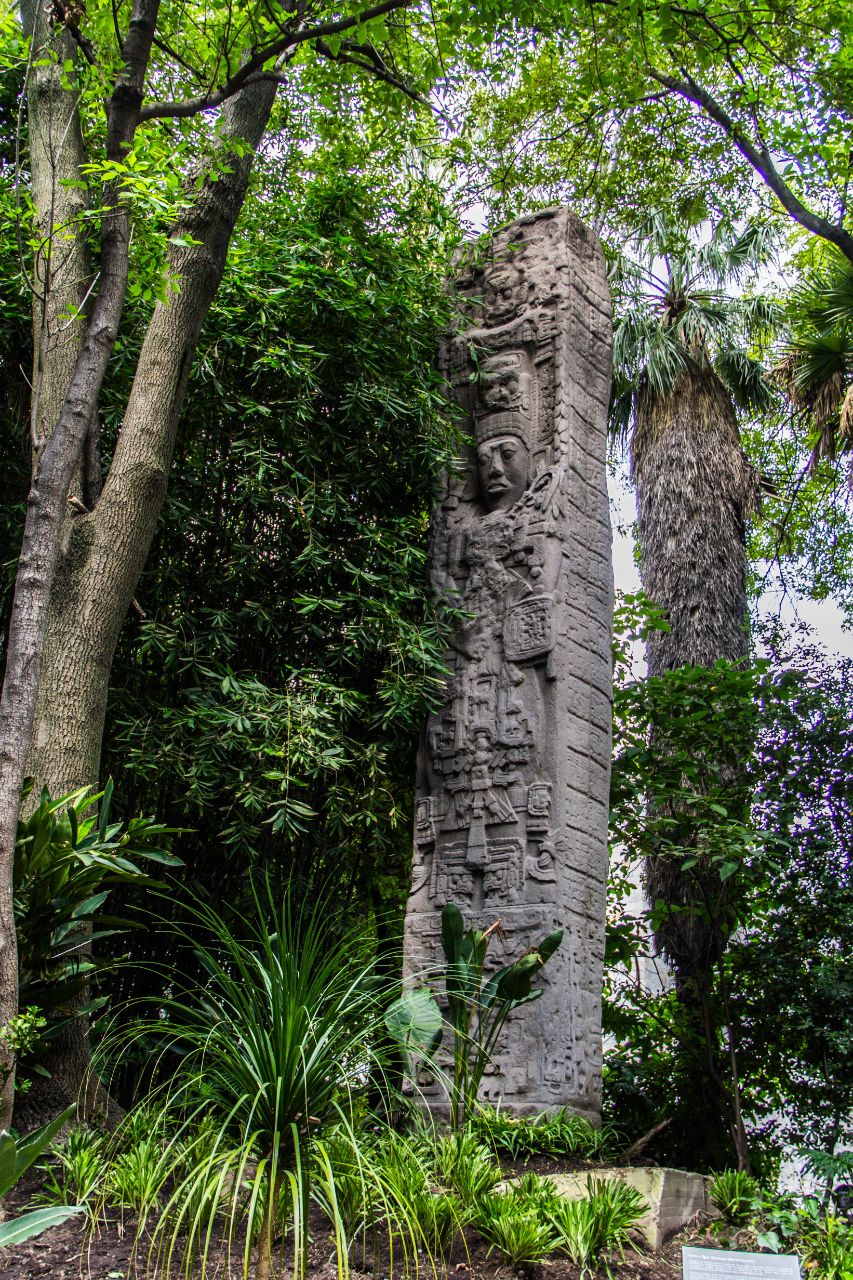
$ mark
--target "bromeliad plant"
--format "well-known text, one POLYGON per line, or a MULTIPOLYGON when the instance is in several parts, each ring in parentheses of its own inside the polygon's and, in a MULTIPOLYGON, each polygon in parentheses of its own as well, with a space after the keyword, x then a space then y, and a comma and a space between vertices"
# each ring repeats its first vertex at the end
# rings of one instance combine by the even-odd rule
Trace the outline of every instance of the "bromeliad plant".
MULTIPOLYGON (((288 895, 277 904, 269 887, 255 893, 253 912, 233 927, 208 905, 195 903, 186 924, 164 924, 194 955, 203 972, 199 981, 185 980, 172 997, 162 1000, 155 1016, 142 1019, 113 1039, 113 1048, 140 1033, 159 1043, 162 1054, 180 1054, 180 1072, 144 1105, 158 1104, 167 1135, 148 1204, 139 1204, 141 1230, 165 1183, 171 1188, 154 1229, 154 1247, 167 1274, 180 1255, 186 1268, 196 1259, 204 1276, 214 1221, 221 1220, 230 1250, 238 1228, 245 1227, 243 1272, 257 1280, 270 1276, 274 1242, 285 1229, 292 1232, 295 1277, 305 1275, 308 1204, 314 1192, 325 1207, 335 1206, 334 1168, 347 1144, 361 1170, 370 1162, 353 1123, 353 1109, 364 1096, 371 1068, 383 1071, 378 1056, 384 1002, 364 938, 356 932, 333 934, 327 904, 298 908, 288 895), (334 1161, 325 1148, 326 1137, 333 1138, 334 1161)), ((341 1214, 332 1211, 340 1267, 346 1273, 348 1242, 341 1214)), ((171 989, 183 981, 168 973, 171 989)))
POLYGON ((647 1204, 636 1189, 616 1180, 597 1180, 587 1177, 587 1197, 582 1199, 555 1198, 546 1210, 556 1235, 556 1247, 578 1267, 582 1278, 603 1264, 608 1277, 612 1277, 607 1255, 615 1249, 621 1253, 630 1240, 630 1233, 648 1210, 647 1204))
POLYGON ((722 1215, 725 1223, 734 1228, 745 1226, 760 1206, 761 1199, 759 1186, 756 1180, 744 1170, 727 1169, 719 1172, 715 1175, 710 1187, 709 1196, 712 1202, 722 1215))
POLYGON ((488 1254, 497 1251, 504 1261, 515 1269, 526 1269, 541 1261, 557 1247, 557 1240, 551 1227, 535 1203, 520 1196, 503 1193, 492 1193, 481 1198, 477 1206, 474 1221, 477 1230, 489 1246, 488 1254))
MULTIPOLYGON (((453 1036, 452 1063, 448 1081, 451 1126, 458 1131, 470 1116, 476 1115, 478 1092, 506 1019, 513 1010, 540 997, 543 990, 534 988, 532 982, 562 941, 563 930, 555 930, 516 960, 486 977, 486 966, 490 941, 501 929, 500 919, 484 930, 472 927, 466 930, 461 910, 451 902, 442 909, 441 941, 446 963, 443 975, 448 1020, 453 1036)), ((432 994, 422 988, 403 995, 390 1010, 385 1025, 408 1061, 413 1057, 431 1057, 440 1044, 441 1012, 432 994)))

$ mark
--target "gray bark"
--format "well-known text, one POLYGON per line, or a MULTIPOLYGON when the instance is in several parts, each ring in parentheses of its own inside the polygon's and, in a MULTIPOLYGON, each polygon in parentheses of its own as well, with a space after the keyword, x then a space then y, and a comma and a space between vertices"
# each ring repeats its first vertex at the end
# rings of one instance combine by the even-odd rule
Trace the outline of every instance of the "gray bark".
MULTIPOLYGON (((53 588, 39 700, 29 767, 37 782, 57 794, 80 786, 97 784, 109 679, 115 648, 151 544, 166 490, 178 420, 193 355, 204 320, 220 282, 230 238, 245 197, 252 156, 232 162, 232 173, 205 183, 176 232, 198 242, 188 247, 172 246, 167 263, 168 274, 180 282, 180 290, 155 307, 143 344, 114 457, 95 511, 75 516, 53 588)), ((20 1111, 31 1125, 80 1097, 83 1109, 111 1114, 110 1102, 89 1076, 88 1027, 84 1018, 69 1024, 44 1065, 51 1073, 50 1081, 36 1080, 20 1111)), ((225 105, 222 127, 224 138, 248 141, 254 152, 264 131, 275 94, 274 84, 254 85, 225 105)))
POLYGON ((671 631, 654 633, 648 643, 649 674, 653 677, 685 665, 712 666, 719 658, 737 662, 748 654, 745 525, 755 494, 755 475, 743 452, 730 396, 710 368, 701 372, 683 373, 667 397, 656 397, 645 391, 639 396, 632 462, 636 487, 642 582, 646 594, 666 612, 671 631))
MULTIPOLYGON (((167 270, 180 281, 181 291, 156 306, 143 345, 118 444, 104 489, 93 511, 68 518, 68 500, 79 477, 86 439, 96 420, 98 397, 123 310, 127 276, 129 226, 126 208, 108 190, 101 232, 101 275, 77 350, 72 340, 41 346, 35 360, 43 371, 35 418, 39 436, 12 612, 0 714, 0 1026, 17 1012, 17 967, 12 896, 13 850, 22 783, 27 767, 54 792, 97 780, 109 671, 117 637, 148 551, 166 487, 178 415, 197 338, 222 274, 229 240, 244 199, 253 153, 263 134, 275 94, 274 83, 254 84, 228 102, 223 112, 225 138, 246 140, 252 151, 231 161, 231 172, 203 185, 178 228, 200 243, 171 248, 167 270)), ((159 0, 135 0, 124 44, 124 64, 108 106, 107 158, 121 158, 134 139, 159 0)), ((67 98, 50 86, 32 97, 30 122, 47 166, 56 154, 55 140, 69 120, 67 98)), ((50 264, 64 268, 51 299, 79 286, 80 257, 70 251, 50 264)), ((64 1088, 74 1094, 86 1065, 85 1028, 79 1027, 79 1049, 64 1088)), ((9 1122, 13 1084, 11 1074, 0 1103, 0 1124, 9 1122)), ((37 196, 54 201, 55 180, 41 182, 37 196)), ((52 210, 40 208, 40 218, 50 219, 52 210)))

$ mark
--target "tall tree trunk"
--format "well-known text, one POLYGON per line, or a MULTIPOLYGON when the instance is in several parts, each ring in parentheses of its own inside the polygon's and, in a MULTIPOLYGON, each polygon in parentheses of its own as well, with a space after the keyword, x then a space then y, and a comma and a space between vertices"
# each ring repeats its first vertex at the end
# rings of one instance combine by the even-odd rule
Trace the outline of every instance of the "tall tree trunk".
POLYGON ((746 583, 745 523, 755 498, 755 472, 745 457, 730 396, 712 370, 682 373, 669 394, 660 398, 644 388, 639 397, 632 453, 641 553, 640 573, 645 593, 666 612, 671 630, 653 634, 647 648, 649 675, 654 676, 685 665, 711 666, 719 659, 741 661, 749 652, 746 583))
MULTIPOLYGON (((636 485, 641 579, 646 594, 665 611, 670 630, 653 632, 647 643, 648 674, 653 677, 684 666, 712 667, 718 660, 743 661, 749 652, 746 582, 745 523, 755 496, 755 475, 743 452, 731 397, 708 366, 681 375, 668 395, 658 397, 645 387, 638 398, 632 465, 636 485)), ((734 1146, 741 1158, 745 1138, 737 1106, 731 1107, 709 1010, 709 994, 729 936, 728 896, 718 870, 701 861, 687 874, 676 859, 648 858, 643 875, 649 903, 663 902, 668 909, 656 926, 656 943, 671 965, 678 995, 688 1023, 686 1037, 696 1051, 687 1048, 685 1076, 732 1131, 734 1146)), ((735 785, 739 771, 739 761, 714 759, 713 766, 735 785)))
MULTIPOLYGON (((32 79, 28 126, 35 140, 33 193, 48 250, 35 265, 41 287, 34 305, 36 332, 34 433, 35 461, 12 611, 0 714, 0 1026, 17 1011, 17 966, 12 897, 13 850, 21 789, 26 768, 54 792, 97 780, 109 672, 116 641, 146 557, 165 491, 176 425, 198 336, 221 277, 231 235, 244 200, 253 156, 264 132, 275 95, 274 82, 254 83, 228 101, 222 111, 222 145, 245 144, 214 177, 193 187, 193 204, 173 230, 195 243, 170 246, 166 269, 181 289, 156 305, 144 341, 114 457, 101 495, 97 483, 87 484, 86 443, 96 425, 99 392, 123 312, 128 267, 129 217, 115 190, 104 191, 99 284, 86 317, 62 330, 58 317, 70 301, 78 306, 85 291, 87 265, 79 208, 67 207, 62 235, 56 234, 58 208, 68 190, 59 180, 75 174, 83 151, 76 111, 51 68, 40 80, 32 79)), ((133 0, 120 70, 107 109, 106 157, 121 161, 133 142, 160 0, 133 0)), ((88 1064, 85 1024, 80 1020, 52 1082, 51 1106, 73 1100, 88 1064)), ((38 0, 24 0, 22 15, 28 33, 54 40, 38 0)), ((9 1122, 13 1082, 10 1075, 0 1103, 0 1125, 9 1122)))
POLYGON ((80 167, 85 158, 76 96, 63 82, 65 62, 75 62, 76 50, 64 27, 51 27, 42 0, 20 0, 23 29, 33 37, 33 65, 26 83, 29 132, 29 165, 36 231, 40 242, 32 263, 33 351, 31 434, 34 447, 50 435, 65 399, 81 345, 84 326, 82 307, 91 283, 91 264, 86 237, 78 233, 86 206, 85 194, 79 182, 80 167))
MULTIPOLYGON (((64 247, 66 238, 86 234, 79 221, 61 229, 54 220, 56 178, 48 179, 44 168, 66 163, 60 141, 63 127, 69 134, 77 128, 76 112, 59 86, 48 76, 41 89, 36 79, 28 119, 36 139, 38 186, 33 195, 48 201, 48 208, 39 210, 38 220, 46 234, 47 249, 36 256, 36 271, 41 267, 42 321, 37 342, 47 345, 35 353, 34 466, 11 612, 0 712, 0 1026, 17 1012, 18 981, 12 880, 17 819, 40 682, 50 598, 66 532, 68 496, 94 416, 105 370, 117 335, 126 289, 130 222, 116 186, 106 188, 102 207, 100 286, 78 347, 63 342, 57 330, 56 297, 74 298, 74 282, 65 272, 64 259, 74 263, 79 257, 64 247), (42 389, 46 406, 53 400, 59 406, 55 424, 42 427, 42 389), (59 374, 52 374, 52 356, 56 357, 59 374), (63 396, 62 389, 66 368, 71 368, 63 396)), ((134 0, 124 59, 107 106, 106 155, 112 161, 122 161, 134 137, 159 0, 134 0)), ((32 9, 21 14, 31 20, 28 33, 37 38, 32 63, 37 78, 42 55, 63 51, 48 47, 53 40, 40 15, 32 9)), ((0 1103, 0 1123, 9 1123, 15 1071, 9 1069, 0 1103)))
MULTIPOLYGON (((112 462, 100 497, 92 513, 75 515, 52 593, 40 691, 29 766, 38 783, 47 782, 55 792, 97 782, 110 672, 116 644, 150 548, 165 494, 178 421, 192 359, 202 326, 221 279, 230 239, 245 197, 253 156, 265 129, 275 94, 275 84, 252 85, 224 106, 222 126, 223 146, 238 140, 249 143, 249 153, 231 160, 231 172, 203 183, 192 206, 173 233, 196 243, 171 246, 165 271, 181 286, 163 303, 157 303, 147 329, 112 462)), ((79 1018, 69 1025, 46 1064, 52 1079, 35 1081, 20 1110, 30 1124, 77 1099, 84 1084, 82 1103, 96 1110, 109 1104, 94 1080, 88 1080, 89 1058, 86 1019, 79 1018)))

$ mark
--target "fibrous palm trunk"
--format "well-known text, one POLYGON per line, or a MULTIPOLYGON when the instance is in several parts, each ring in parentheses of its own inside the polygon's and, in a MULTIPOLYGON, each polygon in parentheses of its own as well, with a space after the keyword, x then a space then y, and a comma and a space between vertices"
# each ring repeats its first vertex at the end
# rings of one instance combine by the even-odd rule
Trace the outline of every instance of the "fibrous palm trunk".
MULTIPOLYGON (((670 630, 653 632, 647 643, 648 674, 654 677, 684 666, 711 667, 720 659, 735 663, 746 660, 749 648, 746 584, 745 523, 755 497, 755 473, 744 455, 731 397, 707 364, 681 374, 668 395, 656 395, 644 387, 638 398, 632 462, 637 504, 641 577, 644 591, 665 613, 670 630)), ((698 846, 699 863, 686 873, 678 859, 664 856, 647 859, 643 877, 649 902, 666 904, 656 926, 656 943, 672 968, 676 987, 694 1043, 702 1046, 705 1062, 694 1070, 696 1085, 703 1076, 706 1102, 725 1118, 742 1164, 744 1140, 737 1100, 724 1085, 716 1045, 718 1030, 712 1023, 708 997, 730 933, 728 896, 718 869, 702 861, 698 846)), ((716 757, 709 765, 735 788, 740 762, 716 757)), ((658 734, 657 746, 666 751, 665 740, 658 734)))

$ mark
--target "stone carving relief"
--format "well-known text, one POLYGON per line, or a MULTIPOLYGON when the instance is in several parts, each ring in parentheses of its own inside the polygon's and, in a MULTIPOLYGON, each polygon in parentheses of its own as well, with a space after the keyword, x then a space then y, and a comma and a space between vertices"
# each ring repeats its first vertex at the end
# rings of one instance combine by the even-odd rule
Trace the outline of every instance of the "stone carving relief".
POLYGON ((609 360, 608 302, 602 255, 593 236, 565 209, 523 219, 496 237, 490 261, 458 282, 470 329, 448 340, 440 354, 449 392, 462 407, 471 441, 434 512, 430 568, 435 589, 463 615, 453 638, 445 700, 428 719, 420 752, 411 896, 407 924, 407 965, 412 974, 439 964, 438 916, 445 901, 457 902, 471 923, 503 922, 491 956, 495 966, 515 958, 558 924, 565 929, 565 942, 542 975, 549 984, 543 999, 513 1018, 483 1092, 520 1111, 568 1103, 589 1114, 597 1113, 600 1028, 595 1009, 600 996, 609 732, 609 637, 611 592, 604 458, 609 360), (566 873, 576 837, 584 843, 582 901, 569 898, 566 873), (569 748, 589 754, 595 741, 594 782, 572 773, 569 748), (593 308, 598 320, 579 343, 577 321, 593 308))

